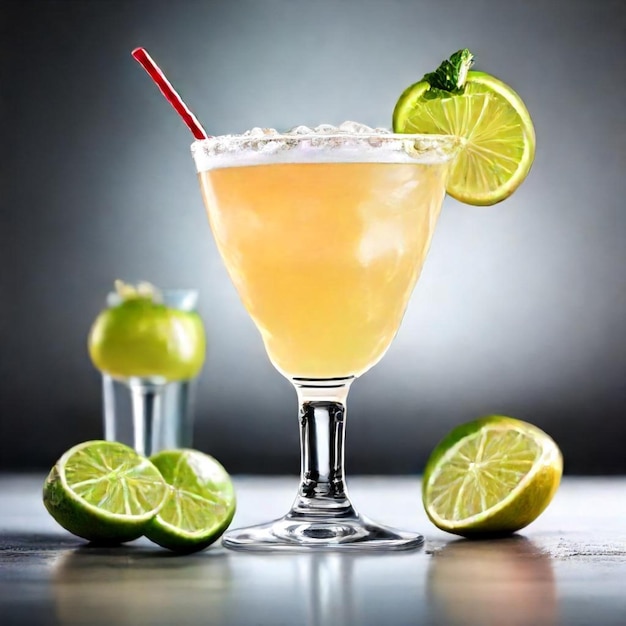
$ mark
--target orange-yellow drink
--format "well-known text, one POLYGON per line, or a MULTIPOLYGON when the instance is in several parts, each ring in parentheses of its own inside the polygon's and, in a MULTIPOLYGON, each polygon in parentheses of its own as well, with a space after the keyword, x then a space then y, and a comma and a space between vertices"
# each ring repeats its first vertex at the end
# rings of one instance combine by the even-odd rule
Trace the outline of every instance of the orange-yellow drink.
POLYGON ((385 353, 398 329, 408 301, 426 257, 444 195, 447 162, 441 159, 430 162, 411 162, 403 152, 403 162, 376 162, 377 149, 363 162, 343 161, 341 150, 331 150, 334 161, 308 162, 298 154, 299 162, 275 162, 217 167, 199 173, 203 196, 217 245, 242 301, 261 332, 268 353, 275 366, 288 377, 319 378, 358 376, 373 366, 385 353))

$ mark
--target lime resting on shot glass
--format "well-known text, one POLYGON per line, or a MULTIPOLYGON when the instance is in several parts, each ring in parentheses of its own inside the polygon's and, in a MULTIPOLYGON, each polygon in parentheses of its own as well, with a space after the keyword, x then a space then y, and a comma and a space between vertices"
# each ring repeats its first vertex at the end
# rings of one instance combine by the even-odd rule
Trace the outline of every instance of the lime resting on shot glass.
POLYGON ((509 197, 526 178, 531 168, 535 153, 535 131, 530 115, 522 99, 511 87, 487 73, 469 70, 473 63, 473 56, 469 50, 463 49, 455 53, 435 70, 407 88, 400 97, 393 112, 393 130, 398 133, 435 133, 455 135, 463 139, 463 146, 451 168, 446 191, 457 200, 471 205, 492 205, 509 197))
POLYGON ((201 369, 205 358, 205 336, 201 317, 194 311, 184 311, 162 304, 160 291, 148 283, 141 283, 136 287, 116 281, 116 289, 121 299, 120 303, 104 310, 98 315, 91 328, 88 341, 89 354, 94 365, 101 371, 115 378, 125 379, 130 377, 160 379, 166 382, 190 379, 196 376, 201 369))
POLYGON ((492 415, 456 427, 437 445, 427 462, 424 472, 422 491, 423 504, 429 518, 439 529, 467 537, 511 533, 528 525, 540 515, 551 501, 559 486, 563 468, 562 454, 553 439, 542 430, 532 424, 506 416, 492 415))
POLYGON ((234 487, 229 475, 221 464, 214 458, 197 450, 183 449, 162 451, 149 458, 159 470, 168 486, 169 495, 165 504, 146 529, 145 536, 162 547, 181 552, 194 552, 205 548, 215 542, 229 526, 235 513, 236 503, 234 487))
POLYGON ((167 486, 158 469, 147 459, 121 443, 95 440, 81 443, 67 450, 55 464, 45 481, 43 489, 43 501, 47 510, 60 525, 70 532, 89 541, 100 543, 120 543, 133 540, 143 535, 147 526, 164 504, 168 495, 167 486))

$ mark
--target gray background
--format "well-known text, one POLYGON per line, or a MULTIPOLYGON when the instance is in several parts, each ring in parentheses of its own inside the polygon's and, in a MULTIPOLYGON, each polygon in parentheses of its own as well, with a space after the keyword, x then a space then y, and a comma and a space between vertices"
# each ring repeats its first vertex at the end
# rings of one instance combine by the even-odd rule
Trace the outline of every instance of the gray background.
POLYGON ((534 118, 538 140, 535 165, 525 185, 507 202, 492 208, 470 208, 447 198, 430 256, 399 335, 384 360, 351 388, 348 463, 349 472, 418 472, 436 441, 455 424, 496 411, 531 421, 551 433, 563 449, 568 473, 624 473, 626 344, 624 166, 626 25, 623 0, 502 2, 498 0, 350 1, 264 0, 24 2, 1 3, 2 176, 0 242, 0 468, 48 467, 70 444, 101 436, 99 375, 91 366, 85 348, 87 331, 115 277, 145 279, 162 286, 194 286, 201 289, 201 308, 210 340, 208 362, 201 376, 197 406, 196 446, 219 457, 232 472, 296 472, 299 466, 295 392, 269 365, 259 335, 245 313, 219 259, 205 217, 189 151, 190 135, 128 53, 139 44, 150 51, 211 133, 238 132, 256 125, 279 127, 354 119, 374 125, 386 125, 400 91, 461 46, 476 54, 478 68, 499 76, 519 90, 534 118))

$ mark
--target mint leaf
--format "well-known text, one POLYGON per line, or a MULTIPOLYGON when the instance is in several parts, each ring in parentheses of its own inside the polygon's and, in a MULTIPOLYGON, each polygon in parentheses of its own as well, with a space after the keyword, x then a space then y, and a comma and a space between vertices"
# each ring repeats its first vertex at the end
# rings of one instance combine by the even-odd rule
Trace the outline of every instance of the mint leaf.
POLYGON ((468 71, 473 63, 473 54, 466 48, 458 51, 451 55, 448 60, 444 60, 438 68, 433 72, 425 74, 422 80, 428 82, 431 88, 422 96, 426 99, 433 99, 463 94, 468 71))

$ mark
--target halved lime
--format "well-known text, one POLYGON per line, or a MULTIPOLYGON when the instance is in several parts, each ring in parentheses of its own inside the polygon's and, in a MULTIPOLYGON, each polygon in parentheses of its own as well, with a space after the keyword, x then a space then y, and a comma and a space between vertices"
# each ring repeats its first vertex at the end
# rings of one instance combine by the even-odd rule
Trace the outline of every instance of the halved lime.
POLYGON ((123 300, 117 305, 104 310, 99 314, 91 328, 88 341, 89 353, 93 363, 98 369, 116 378, 138 377, 143 378, 159 378, 165 381, 173 381, 193 378, 199 373, 205 359, 205 335, 201 319, 195 311, 183 311, 169 307, 158 301, 158 290, 139 290, 123 284, 117 288, 123 300))
POLYGON ((121 543, 140 537, 149 523, 163 505, 167 496, 167 487, 157 468, 148 460, 124 444, 102 441, 88 441, 77 445, 65 452, 53 467, 44 484, 43 499, 45 507, 58 523, 71 533, 93 542, 121 543))
POLYGON ((455 135, 464 139, 464 146, 452 166, 446 191, 459 201, 474 205, 492 205, 510 196, 530 172, 535 152, 535 132, 528 110, 519 96, 512 88, 491 75, 476 71, 467 71, 462 94, 439 92, 435 98, 430 95, 430 83, 423 80, 407 88, 400 97, 393 112, 393 129, 399 133, 434 133, 455 135))
POLYGON ((161 473, 169 487, 169 496, 165 505, 147 528, 145 534, 149 539, 166 548, 181 552, 194 552, 205 548, 217 540, 230 524, 235 513, 236 503, 234 487, 229 475, 221 464, 212 457, 196 450, 185 449, 179 450, 162 451, 152 456, 151 460, 161 473))
POLYGON ((426 513, 434 524, 443 530, 464 536, 511 533, 528 525, 547 507, 559 486, 563 464, 561 453, 556 443, 544 431, 529 423, 509 417, 495 415, 478 419, 453 429, 438 445, 429 458, 424 473, 422 495, 426 513))

